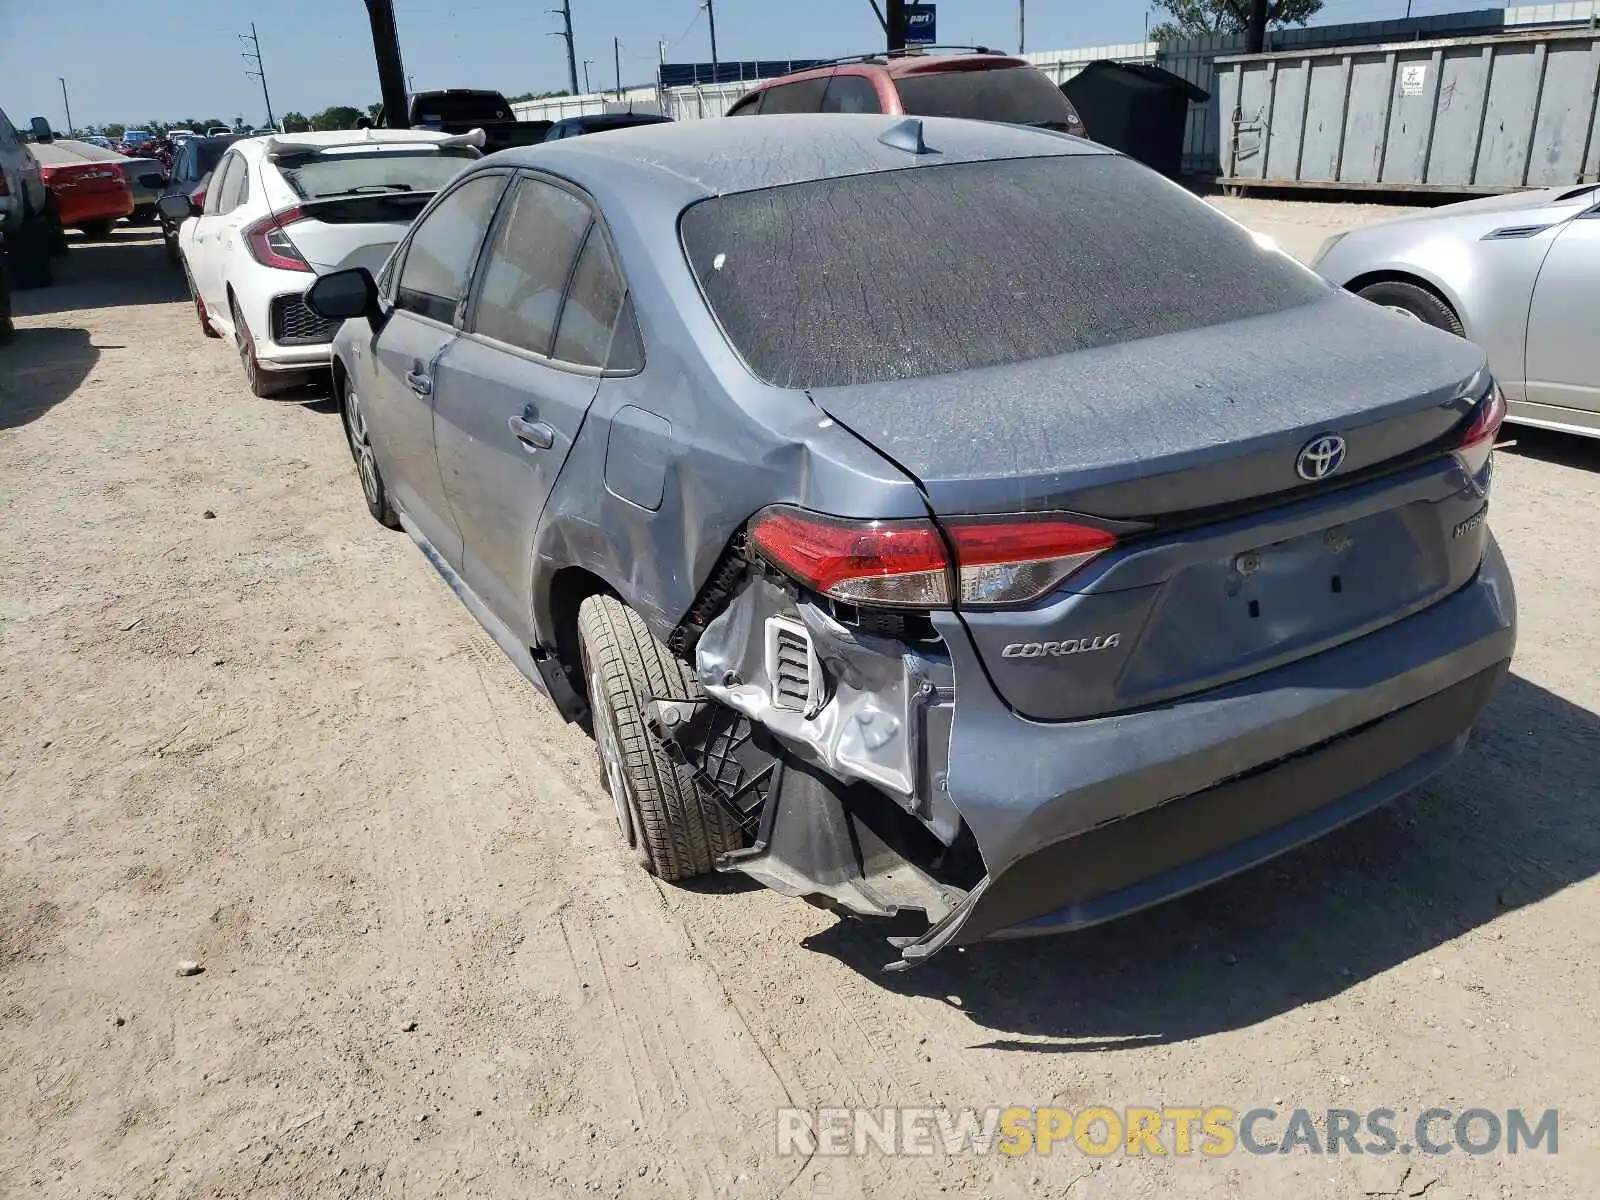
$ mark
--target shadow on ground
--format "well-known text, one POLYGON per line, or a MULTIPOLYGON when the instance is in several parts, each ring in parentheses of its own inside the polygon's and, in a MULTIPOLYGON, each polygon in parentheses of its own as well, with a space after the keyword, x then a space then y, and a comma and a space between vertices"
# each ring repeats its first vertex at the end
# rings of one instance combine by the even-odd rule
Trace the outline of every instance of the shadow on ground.
POLYGON ((1514 443, 1500 452, 1577 469, 1600 472, 1600 438, 1587 437, 1530 427, 1508 426, 1501 436, 1514 443))
POLYGON ((82 328, 24 328, 16 329, 14 343, 0 349, 0 430, 21 426, 33 421, 73 394, 96 363, 101 350, 91 344, 89 331, 82 328))
POLYGON ((999 1033, 988 1047, 1039 1052, 1091 1052, 1141 1044, 1176 1042, 1251 1025, 1333 994, 1600 872, 1600 717, 1514 675, 1496 694, 1464 759, 1422 789, 1321 841, 1214 887, 1135 916, 1073 935, 947 951, 921 968, 897 975, 880 970, 893 956, 879 929, 848 919, 807 940, 808 948, 835 956, 889 990, 957 1003, 976 1024, 999 1033))
POLYGON ((86 309, 186 301, 188 294, 181 271, 171 265, 158 233, 147 229, 117 229, 105 240, 72 239, 70 253, 54 260, 55 283, 47 287, 12 292, 13 316, 18 319, 86 309))

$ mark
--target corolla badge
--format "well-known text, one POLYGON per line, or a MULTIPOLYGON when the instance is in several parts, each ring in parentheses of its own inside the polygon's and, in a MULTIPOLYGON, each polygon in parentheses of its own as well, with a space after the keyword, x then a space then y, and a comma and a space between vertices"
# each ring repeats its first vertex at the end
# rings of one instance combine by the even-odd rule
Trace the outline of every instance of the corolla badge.
POLYGON ((1314 438, 1300 450, 1296 464, 1297 473, 1304 479, 1311 481, 1321 480, 1331 475, 1341 467, 1346 457, 1346 442, 1340 435, 1326 432, 1314 438))
POLYGON ((1005 646, 1002 653, 1002 658, 1026 658, 1057 657, 1116 648, 1120 643, 1120 632, 1107 635, 1044 642, 1012 643, 1005 646))

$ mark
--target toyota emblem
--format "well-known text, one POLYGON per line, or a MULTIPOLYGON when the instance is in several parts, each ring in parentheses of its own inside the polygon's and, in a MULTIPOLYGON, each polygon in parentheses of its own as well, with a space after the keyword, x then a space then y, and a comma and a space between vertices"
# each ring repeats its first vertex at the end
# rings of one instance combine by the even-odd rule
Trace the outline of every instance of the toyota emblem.
POLYGON ((1299 453, 1296 465, 1297 473, 1307 481, 1317 481, 1328 477, 1338 470, 1345 460, 1346 452, 1346 441, 1337 434, 1327 433, 1319 435, 1306 444, 1299 453))

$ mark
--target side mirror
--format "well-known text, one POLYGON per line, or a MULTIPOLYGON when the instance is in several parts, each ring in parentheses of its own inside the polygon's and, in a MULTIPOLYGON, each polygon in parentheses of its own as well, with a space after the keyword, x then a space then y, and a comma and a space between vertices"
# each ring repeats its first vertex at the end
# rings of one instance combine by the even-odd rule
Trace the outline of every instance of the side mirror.
POLYGON ((160 198, 156 204, 161 215, 173 224, 180 224, 191 216, 198 215, 199 209, 189 197, 181 194, 169 194, 160 198))
POLYGON ((154 172, 142 174, 137 178, 141 186, 151 189, 158 189, 167 186, 169 181, 165 175, 154 172))
POLYGON ((48 120, 40 115, 32 118, 30 125, 33 136, 37 144, 51 144, 54 140, 54 135, 48 120))
POLYGON ((319 316, 329 321, 341 321, 364 316, 374 323, 381 313, 376 282, 368 270, 362 266, 329 273, 319 277, 307 291, 304 298, 308 307, 319 316))

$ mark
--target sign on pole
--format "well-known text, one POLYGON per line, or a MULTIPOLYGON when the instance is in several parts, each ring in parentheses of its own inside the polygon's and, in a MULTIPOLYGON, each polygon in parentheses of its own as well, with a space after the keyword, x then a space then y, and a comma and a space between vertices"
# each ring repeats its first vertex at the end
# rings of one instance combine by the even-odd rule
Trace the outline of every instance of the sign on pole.
POLYGON ((923 46, 936 44, 936 5, 932 3, 908 3, 904 5, 905 19, 905 43, 909 46, 923 46))

